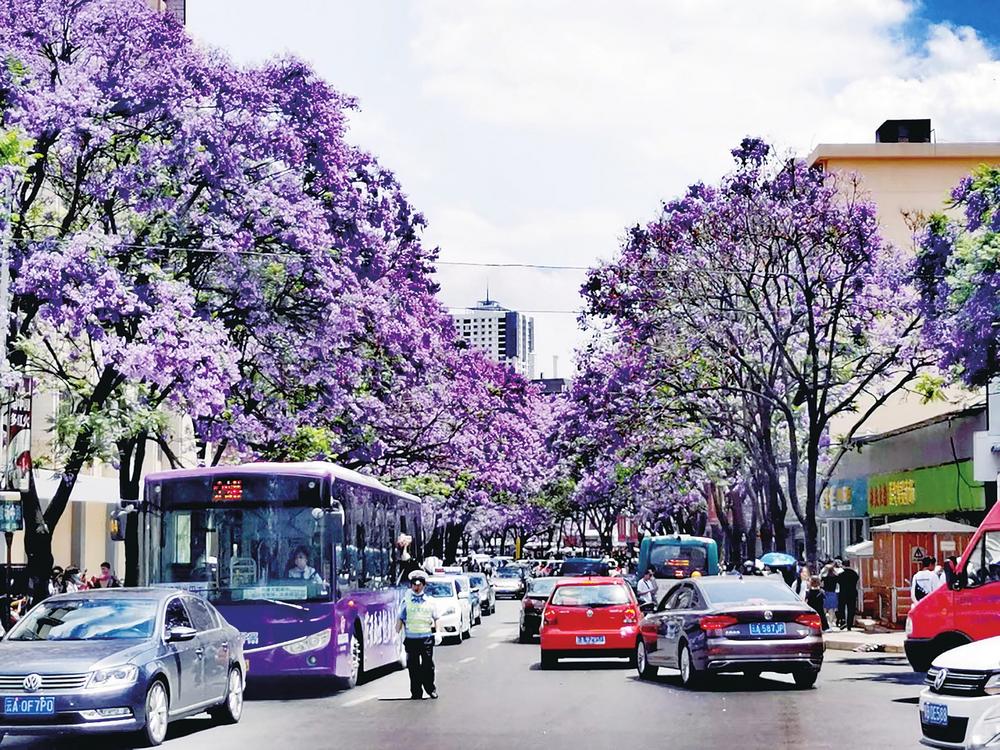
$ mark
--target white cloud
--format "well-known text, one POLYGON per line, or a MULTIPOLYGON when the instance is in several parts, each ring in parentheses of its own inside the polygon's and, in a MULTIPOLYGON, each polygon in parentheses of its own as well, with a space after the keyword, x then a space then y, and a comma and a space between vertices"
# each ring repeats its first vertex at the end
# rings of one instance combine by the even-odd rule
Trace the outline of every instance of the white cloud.
MULTIPOLYGON (((931 117, 939 141, 1000 140, 1000 62, 973 29, 942 24, 929 27, 921 42, 908 37, 917 3, 904 0, 466 0, 403 0, 398 4, 288 2, 276 19, 269 0, 217 0, 190 10, 197 36, 222 44, 240 59, 257 59, 273 51, 291 49, 314 63, 334 84, 359 97, 362 108, 351 134, 399 174, 402 184, 431 223, 427 240, 441 245, 444 260, 587 265, 613 254, 627 225, 653 217, 660 200, 672 197, 694 180, 715 180, 729 165, 728 151, 746 134, 757 134, 804 155, 820 142, 872 142, 876 127, 886 118, 931 117)), ((481 297, 488 277, 493 295, 509 306, 530 309, 576 309, 581 274, 441 267, 440 277, 445 304, 461 307, 481 297)), ((537 316, 539 361, 548 372, 552 352, 566 362, 569 351, 583 340, 571 315, 537 316)))

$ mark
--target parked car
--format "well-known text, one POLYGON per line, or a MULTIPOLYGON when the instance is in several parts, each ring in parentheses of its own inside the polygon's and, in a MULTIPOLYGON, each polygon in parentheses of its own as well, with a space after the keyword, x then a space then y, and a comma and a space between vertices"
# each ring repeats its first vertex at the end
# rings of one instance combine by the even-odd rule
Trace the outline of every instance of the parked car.
POLYGON ((662 600, 656 610, 643 618, 639 626, 640 637, 635 642, 637 668, 642 679, 654 678, 660 666, 679 669, 684 686, 697 687, 710 675, 722 672, 742 672, 749 677, 757 677, 764 671, 791 673, 797 686, 806 688, 814 685, 822 665, 824 648, 820 617, 778 578, 697 577, 674 585, 662 600))
POLYGON ((482 614, 480 594, 478 589, 473 586, 468 575, 463 574, 452 576, 456 579, 456 583, 459 599, 465 598, 469 600, 471 625, 478 625, 482 623, 482 614))
POLYGON ((455 641, 460 642, 471 635, 471 604, 468 596, 460 597, 455 577, 449 576, 430 576, 427 581, 425 589, 425 594, 434 600, 442 635, 455 641))
POLYGON ((473 587, 477 592, 479 596, 482 613, 482 615, 492 615, 495 611, 495 602, 496 600, 494 588, 488 577, 482 573, 469 573, 468 577, 473 587))
POLYGON ((510 556, 496 556, 492 558, 492 562, 495 570, 497 570, 507 565, 511 562, 513 562, 514 558, 510 556))
POLYGON ((573 576, 609 576, 609 565, 604 559, 596 558, 572 557, 563 560, 560 572, 560 576, 566 577, 573 576))
POLYGON ((996 505, 987 515, 948 578, 947 585, 940 587, 917 602, 910 611, 906 623, 905 653, 913 669, 920 672, 925 671, 940 654, 970 642, 1000 635, 1000 618, 996 618, 997 602, 1000 597, 1000 505, 996 505))
POLYGON ((493 582, 496 598, 513 598, 518 599, 523 597, 526 586, 526 573, 522 568, 514 566, 508 565, 496 571, 493 578, 493 582))
POLYGON ((555 585, 560 579, 556 577, 540 577, 529 581, 522 602, 519 626, 519 642, 526 643, 530 641, 532 637, 539 634, 542 617, 545 604, 555 585))
POLYGON ((936 658, 926 676, 927 687, 921 693, 919 703, 923 744, 941 748, 967 748, 975 750, 1000 746, 997 740, 1000 735, 1000 637, 994 637, 949 650, 936 658))
POLYGON ((920 696, 920 729, 923 734, 921 742, 932 747, 978 750, 984 748, 1000 746, 997 740, 1000 735, 1000 636, 960 646, 938 656, 927 673, 926 686, 920 696))
POLYGON ((624 580, 613 577, 594 577, 571 580, 560 579, 553 588, 544 608, 540 630, 541 668, 546 669, 554 667, 560 658, 599 657, 614 656, 633 659, 640 612, 634 593, 624 580))
POLYGON ((38 604, 13 627, 0 644, 0 735, 63 735, 137 731, 143 744, 161 745, 171 721, 208 710, 221 723, 238 723, 243 711, 244 666, 242 637, 208 602, 175 589, 100 589, 55 595, 38 604))

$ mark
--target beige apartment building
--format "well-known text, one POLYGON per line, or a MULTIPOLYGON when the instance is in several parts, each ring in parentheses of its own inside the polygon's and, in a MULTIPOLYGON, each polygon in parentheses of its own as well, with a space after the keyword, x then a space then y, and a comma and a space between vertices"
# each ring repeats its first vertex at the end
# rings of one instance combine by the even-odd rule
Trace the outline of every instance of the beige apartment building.
MULTIPOLYGON (((972 524, 995 493, 994 489, 971 481, 972 430, 982 429, 984 394, 953 385, 946 390, 946 400, 923 404, 919 396, 903 392, 895 395, 865 423, 855 437, 855 446, 838 465, 818 508, 821 553, 827 556, 841 555, 853 545, 869 540, 871 526, 904 517, 944 515, 972 524), (894 488, 906 490, 886 493, 894 488)), ((930 214, 947 210, 946 203, 954 186, 981 164, 1000 164, 1000 142, 972 143, 932 143, 930 120, 888 121, 877 131, 875 143, 819 144, 806 159, 809 164, 831 172, 856 175, 861 189, 876 204, 883 238, 915 253, 915 235, 930 214)), ((832 424, 832 434, 845 434, 856 415, 846 415, 832 424)))
MULTIPOLYGON (((857 175, 861 187, 877 206, 883 237, 899 247, 915 250, 914 234, 930 214, 943 211, 952 189, 961 179, 981 164, 1000 164, 1000 142, 968 143, 895 142, 820 144, 807 156, 807 163, 834 172, 857 175)), ((879 433, 896 429, 970 405, 983 397, 960 388, 948 390, 948 401, 921 404, 918 396, 902 394, 872 416, 861 431, 865 433, 879 433)), ((842 421, 839 431, 835 425, 834 431, 843 433, 845 425, 842 421)))

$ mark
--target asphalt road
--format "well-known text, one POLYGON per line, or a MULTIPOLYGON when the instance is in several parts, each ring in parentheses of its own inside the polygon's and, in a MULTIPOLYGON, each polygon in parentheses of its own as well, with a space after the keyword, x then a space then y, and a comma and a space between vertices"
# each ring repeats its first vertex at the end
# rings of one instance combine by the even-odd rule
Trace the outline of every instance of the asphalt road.
MULTIPOLYGON (((516 643, 518 602, 500 602, 496 614, 485 619, 468 642, 436 649, 440 700, 409 701, 406 672, 392 672, 375 676, 352 691, 330 692, 316 686, 274 686, 249 696, 242 722, 234 727, 216 727, 206 715, 174 723, 164 747, 173 750, 303 750, 393 748, 438 750, 537 747, 549 750, 634 747, 715 749, 844 748, 914 749, 920 736, 916 704, 921 682, 901 657, 830 651, 815 689, 797 690, 789 676, 766 674, 755 682, 736 675, 719 677, 708 689, 692 693, 681 687, 678 674, 664 669, 656 682, 641 682, 624 661, 565 662, 555 671, 540 671, 537 646, 516 643)), ((108 749, 129 746, 106 739, 83 742, 6 738, 1 748, 108 749)))

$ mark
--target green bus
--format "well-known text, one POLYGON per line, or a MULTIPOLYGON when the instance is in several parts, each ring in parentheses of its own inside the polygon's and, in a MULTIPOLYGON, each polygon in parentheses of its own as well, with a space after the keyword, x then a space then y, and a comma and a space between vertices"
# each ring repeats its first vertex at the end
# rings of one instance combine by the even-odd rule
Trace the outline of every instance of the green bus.
POLYGON ((652 568, 656 579, 675 579, 688 578, 696 571, 701 575, 717 575, 719 571, 719 560, 717 543, 712 539, 684 534, 675 534, 662 536, 648 536, 643 539, 640 546, 638 567, 636 571, 637 578, 642 576, 648 568, 652 568))

